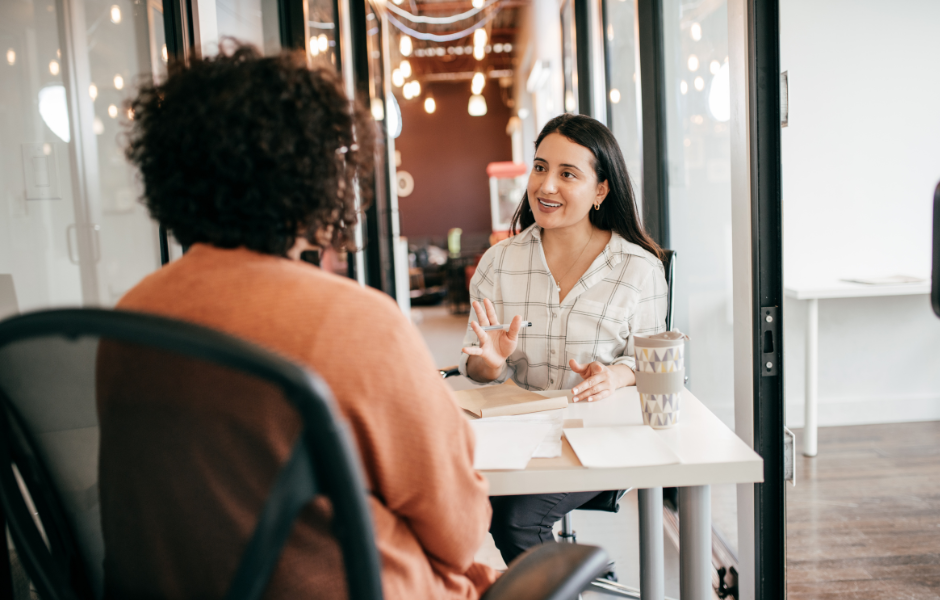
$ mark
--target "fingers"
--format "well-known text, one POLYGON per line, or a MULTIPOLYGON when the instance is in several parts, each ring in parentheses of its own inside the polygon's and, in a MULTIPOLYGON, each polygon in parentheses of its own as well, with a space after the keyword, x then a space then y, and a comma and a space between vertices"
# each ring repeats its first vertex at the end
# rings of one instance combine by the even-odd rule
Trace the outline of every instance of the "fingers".
POLYGON ((483 330, 481 325, 475 322, 471 321, 470 325, 474 332, 477 336, 481 343, 481 347, 489 341, 489 335, 483 330))
POLYGON ((482 326, 487 326, 491 325, 488 319, 486 312, 481 304, 477 301, 473 301, 472 306, 477 316, 478 320, 482 326))
POLYGON ((510 326, 507 336, 509 340, 515 342, 522 328, 522 316, 516 315, 512 320, 510 326))
POLYGON ((484 299, 484 306, 486 310, 486 315, 489 321, 489 325, 496 325, 500 324, 498 318, 496 314, 495 307, 489 299, 484 299))
POLYGON ((584 371, 584 367, 583 367, 574 359, 570 359, 569 364, 570 368, 576 373, 580 374, 584 371))
POLYGON ((473 356, 478 356, 482 355, 483 351, 480 347, 474 347, 466 347, 462 348, 462 352, 468 355, 473 356))

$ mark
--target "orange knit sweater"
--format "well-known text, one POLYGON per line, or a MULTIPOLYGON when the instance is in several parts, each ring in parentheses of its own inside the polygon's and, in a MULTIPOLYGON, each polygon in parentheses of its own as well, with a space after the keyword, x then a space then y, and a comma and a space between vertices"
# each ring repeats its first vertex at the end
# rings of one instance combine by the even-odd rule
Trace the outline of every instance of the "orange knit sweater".
MULTIPOLYGON (((147 312, 197 323, 246 339, 312 368, 328 383, 357 440, 369 491, 386 599, 475 599, 494 579, 493 571, 472 561, 487 532, 490 516, 486 482, 472 467, 473 435, 447 387, 439 377, 421 338, 389 297, 309 265, 242 249, 228 250, 197 244, 182 258, 144 279, 119 302, 119 309, 147 312)), ((204 441, 167 444, 167 432, 154 425, 160 416, 134 417, 118 408, 104 385, 98 390, 102 433, 101 493, 106 549, 106 582, 111 596, 185 598, 222 594, 274 474, 262 472, 285 460, 299 428, 292 411, 259 403, 231 408, 225 422, 198 422, 198 410, 190 427, 204 441), (270 465, 257 457, 274 456, 270 465)), ((315 501, 300 516, 267 593, 266 598, 342 598, 345 594, 340 555, 328 532, 329 506, 315 501)), ((151 404, 167 397, 154 392, 151 404)))

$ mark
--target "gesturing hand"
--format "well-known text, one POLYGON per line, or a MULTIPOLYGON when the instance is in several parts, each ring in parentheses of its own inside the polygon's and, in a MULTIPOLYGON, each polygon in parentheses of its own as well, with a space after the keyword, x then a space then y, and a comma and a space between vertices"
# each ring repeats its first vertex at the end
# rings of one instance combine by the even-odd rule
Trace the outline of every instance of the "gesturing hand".
POLYGON ((588 401, 600 400, 608 396, 619 387, 622 387, 617 372, 602 363, 595 361, 582 366, 572 358, 568 364, 574 372, 581 376, 584 381, 572 389, 574 402, 584 399, 588 401))
POLYGON ((485 299, 482 306, 479 302, 474 301, 472 305, 479 322, 471 322, 471 326, 481 344, 477 347, 462 347, 462 352, 472 357, 479 357, 487 371, 501 371, 506 360, 515 350, 522 323, 522 317, 518 315, 513 318, 508 331, 499 330, 489 331, 483 331, 482 327, 500 324, 491 300, 485 299))

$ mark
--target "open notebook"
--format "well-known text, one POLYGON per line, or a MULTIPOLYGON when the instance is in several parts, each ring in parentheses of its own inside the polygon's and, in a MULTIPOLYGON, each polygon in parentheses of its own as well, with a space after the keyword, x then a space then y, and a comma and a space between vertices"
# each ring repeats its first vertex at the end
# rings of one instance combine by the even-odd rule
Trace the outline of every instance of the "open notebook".
POLYGON ((458 405, 465 410, 481 418, 525 414, 562 408, 567 407, 567 396, 547 398, 533 392, 527 391, 513 385, 496 385, 454 392, 458 405))

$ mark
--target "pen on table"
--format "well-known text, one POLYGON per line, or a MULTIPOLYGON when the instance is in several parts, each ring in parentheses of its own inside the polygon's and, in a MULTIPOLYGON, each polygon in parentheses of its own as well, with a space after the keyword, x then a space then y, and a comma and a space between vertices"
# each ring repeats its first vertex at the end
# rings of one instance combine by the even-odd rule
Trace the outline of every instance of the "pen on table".
MULTIPOLYGON (((502 325, 494 325, 482 327, 482 331, 492 331, 499 330, 508 331, 510 328, 510 324, 504 324, 502 325)), ((526 321, 521 324, 523 328, 532 326, 531 322, 526 321)))

